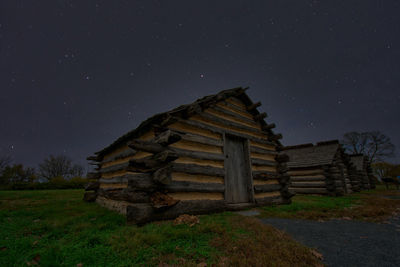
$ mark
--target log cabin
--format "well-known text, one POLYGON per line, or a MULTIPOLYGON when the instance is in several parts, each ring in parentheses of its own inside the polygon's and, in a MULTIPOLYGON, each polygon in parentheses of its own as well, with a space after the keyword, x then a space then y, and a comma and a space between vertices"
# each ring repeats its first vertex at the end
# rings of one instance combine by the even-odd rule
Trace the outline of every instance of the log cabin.
POLYGON ((290 157, 288 164, 290 180, 289 191, 298 194, 320 194, 325 195, 338 196, 353 192, 353 184, 351 179, 354 178, 354 172, 351 172, 351 164, 349 160, 338 140, 319 142, 315 145, 311 143, 293 146, 288 146, 283 148, 283 152, 290 157))
POLYGON ((232 210, 237 210, 260 205, 290 203, 291 194, 288 190, 289 178, 286 165, 288 157, 280 152, 282 145, 279 140, 283 135, 273 133, 274 124, 267 124, 264 119, 267 115, 256 110, 262 103, 254 103, 245 92, 247 88, 236 88, 222 91, 214 95, 206 96, 194 102, 154 116, 144 121, 135 129, 122 136, 108 146, 88 158, 97 167, 95 172, 88 174, 89 178, 97 180, 87 186, 84 200, 94 201, 103 206, 125 215, 129 223, 142 224, 155 220, 172 219, 182 214, 200 214, 232 210))
POLYGON ((372 172, 372 168, 367 156, 366 156, 362 154, 354 154, 349 156, 352 163, 355 167, 357 175, 358 175, 358 179, 360 182, 360 188, 365 190, 370 189, 374 189, 375 187, 375 177, 374 177, 372 172))

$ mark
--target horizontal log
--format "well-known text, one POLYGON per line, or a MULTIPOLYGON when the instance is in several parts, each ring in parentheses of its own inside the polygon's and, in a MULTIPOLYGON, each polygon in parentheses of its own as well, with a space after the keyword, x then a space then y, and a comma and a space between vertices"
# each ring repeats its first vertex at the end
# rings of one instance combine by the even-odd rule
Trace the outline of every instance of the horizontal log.
POLYGON ((182 138, 180 134, 179 134, 174 131, 170 130, 166 130, 154 138, 154 142, 155 142, 162 145, 162 146, 166 146, 173 143, 178 142, 182 138))
POLYGON ((252 171, 252 173, 253 179, 260 180, 268 180, 277 179, 279 176, 279 174, 275 172, 261 171, 252 171))
POLYGON ((106 190, 100 189, 98 193, 98 195, 108 199, 116 200, 121 201, 125 201, 135 203, 149 203, 150 201, 150 197, 149 193, 141 191, 137 191, 133 189, 128 188, 124 188, 122 189, 106 190))
POLYGON ((302 194, 327 194, 328 192, 328 190, 324 188, 291 188, 290 186, 289 191, 294 191, 295 193, 302 194))
POLYGON ((258 114, 254 116, 254 118, 257 122, 258 121, 265 119, 267 116, 267 115, 264 111, 263 113, 258 114))
POLYGON ((172 181, 171 172, 172 174, 172 166, 173 165, 169 164, 165 166, 161 168, 160 168, 153 173, 153 180, 161 184, 170 184, 172 181))
POLYGON ((158 153, 163 151, 167 148, 165 147, 152 141, 148 141, 137 139, 136 139, 131 142, 128 143, 128 146, 134 149, 151 153, 158 153))
POLYGON ((309 176, 310 177, 306 176, 299 177, 293 176, 291 176, 290 180, 294 182, 312 181, 325 181, 326 179, 325 177, 315 176, 317 177, 309 176))
POLYGON ((252 111, 261 106, 262 105, 261 102, 256 102, 256 103, 249 105, 247 108, 248 111, 252 111))
POLYGON ((265 185, 254 185, 254 192, 257 193, 271 192, 278 191, 281 189, 281 185, 279 184, 267 184, 265 185))
POLYGON ((140 174, 128 174, 111 178, 112 179, 100 179, 99 182, 105 184, 115 184, 128 183, 128 188, 134 188, 140 190, 152 190, 157 187, 155 183, 152 179, 152 175, 149 173, 144 173, 140 174))
POLYGON ((214 183, 201 183, 185 181, 172 181, 172 182, 164 187, 168 192, 201 192, 220 193, 224 193, 225 189, 225 188, 224 184, 214 183))
POLYGON ((297 187, 306 188, 324 188, 328 185, 324 182, 291 182, 291 187, 294 187, 299 188, 297 187))
MULTIPOLYGON (((188 120, 179 120, 182 124, 186 124, 191 126, 196 127, 210 131, 214 133, 222 134, 226 133, 231 135, 235 135, 246 139, 252 140, 252 141, 273 146, 277 145, 276 144, 267 140, 256 137, 231 130, 224 129, 210 125, 198 121, 188 120)), ((262 133, 261 130, 260 133, 262 133)))
POLYGON ((125 170, 128 168, 129 164, 129 162, 123 162, 125 163, 116 164, 108 167, 102 168, 98 171, 102 174, 106 173, 110 173, 118 171, 125 170))
POLYGON ((182 141, 183 140, 197 143, 213 146, 223 147, 223 141, 221 140, 216 139, 195 134, 192 133, 179 131, 181 134, 182 141))
POLYGON ((231 111, 227 109, 225 109, 219 106, 214 106, 212 109, 220 113, 222 113, 226 115, 230 116, 242 121, 249 123, 255 123, 255 121, 246 117, 243 116, 237 113, 231 111))
POLYGON ((121 151, 121 152, 114 155, 113 156, 106 159, 105 159, 101 162, 102 164, 111 162, 117 160, 132 156, 133 156, 138 152, 130 148, 126 148, 128 149, 121 151))
POLYGON ((252 158, 251 161, 252 165, 261 166, 270 166, 274 167, 277 166, 277 163, 274 161, 265 160, 256 158, 252 158))
POLYGON ((133 204, 127 206, 127 220, 129 223, 141 225, 152 221, 173 219, 177 217, 182 214, 196 215, 203 214, 207 214, 215 212, 220 212, 228 210, 228 204, 223 200, 191 200, 187 201, 180 201, 175 205, 171 207, 160 212, 155 209, 149 204, 133 204))
POLYGON ((283 138, 282 134, 278 133, 280 134, 276 134, 269 136, 269 139, 273 141, 277 141, 283 138))
POLYGON ((176 163, 172 162, 173 169, 174 171, 187 173, 192 174, 200 174, 216 176, 224 177, 225 173, 223 168, 219 168, 208 166, 204 166, 193 164, 188 164, 176 163))
POLYGON ((178 148, 168 148, 170 149, 176 153, 179 157, 188 157, 196 159, 211 160, 219 161, 223 161, 224 160, 224 156, 223 154, 219 154, 206 152, 194 151, 178 148))
POLYGON ((208 121, 210 121, 215 122, 215 123, 224 125, 226 127, 231 127, 255 133, 262 134, 267 134, 258 129, 251 127, 238 123, 234 122, 229 120, 223 119, 214 115, 207 113, 202 113, 198 115, 208 121))
POLYGON ((263 125, 262 128, 263 131, 268 131, 276 127, 276 124, 274 123, 270 123, 272 124, 263 125))
POLYGON ((278 155, 278 152, 270 150, 265 149, 258 147, 254 146, 250 146, 250 151, 254 153, 264 154, 269 155, 278 155))

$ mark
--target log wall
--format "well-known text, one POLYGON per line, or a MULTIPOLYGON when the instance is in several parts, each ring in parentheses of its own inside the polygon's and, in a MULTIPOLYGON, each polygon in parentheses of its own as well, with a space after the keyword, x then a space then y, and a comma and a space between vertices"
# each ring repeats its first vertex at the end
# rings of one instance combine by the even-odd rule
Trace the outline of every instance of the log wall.
POLYGON ((104 155, 99 163, 99 172, 94 176, 100 176, 97 202, 106 207, 127 215, 128 219, 135 223, 142 223, 161 217, 165 212, 165 218, 174 214, 178 215, 185 211, 191 213, 200 213, 206 210, 206 203, 212 203, 223 209, 233 208, 224 202, 225 183, 224 156, 224 134, 236 135, 249 140, 249 146, 254 192, 254 205, 264 205, 270 203, 287 203, 292 195, 289 191, 286 163, 287 159, 278 155, 276 142, 269 140, 275 137, 269 132, 264 132, 262 126, 257 120, 263 114, 255 116, 248 111, 246 105, 236 98, 232 97, 185 118, 179 117, 168 118, 169 123, 161 123, 163 130, 151 130, 140 136, 104 155), (193 206, 192 212, 184 204, 193 206))

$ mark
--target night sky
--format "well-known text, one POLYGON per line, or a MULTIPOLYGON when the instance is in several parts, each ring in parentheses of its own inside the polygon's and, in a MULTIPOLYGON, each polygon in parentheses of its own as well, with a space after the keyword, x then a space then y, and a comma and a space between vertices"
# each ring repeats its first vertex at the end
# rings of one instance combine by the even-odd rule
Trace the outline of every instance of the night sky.
POLYGON ((395 145, 400 149, 400 8, 400 1, 303 1, 299 0, 285 1, 148 1, 33 1, 1 0, 0 8, 0 154, 11 154, 15 161, 33 167, 50 154, 64 154, 87 167, 85 158, 109 144, 150 116, 193 101, 202 96, 238 86, 249 86, 248 94, 253 100, 263 102, 259 110, 268 113, 267 123, 276 123, 275 132, 283 134, 282 143, 286 145, 341 138, 344 132, 379 130, 390 137, 395 145))

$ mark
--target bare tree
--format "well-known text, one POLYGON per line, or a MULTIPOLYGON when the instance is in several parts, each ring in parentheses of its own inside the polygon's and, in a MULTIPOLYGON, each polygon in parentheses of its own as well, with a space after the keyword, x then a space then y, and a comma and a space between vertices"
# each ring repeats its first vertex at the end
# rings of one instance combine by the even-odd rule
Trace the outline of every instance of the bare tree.
POLYGON ((69 178, 77 176, 81 176, 83 173, 83 167, 77 164, 73 164, 71 159, 63 155, 55 156, 51 155, 45 159, 43 163, 39 164, 39 174, 40 176, 49 180, 56 177, 60 177, 69 178))
POLYGON ((390 138, 377 130, 372 132, 351 132, 344 134, 343 140, 341 142, 347 151, 352 154, 358 154, 360 153, 368 156, 370 163, 374 162, 381 161, 385 158, 394 156, 395 146, 391 142, 390 138))
POLYGON ((5 155, 0 157, 0 176, 2 175, 6 167, 11 165, 12 161, 12 160, 11 156, 7 155, 5 155))

